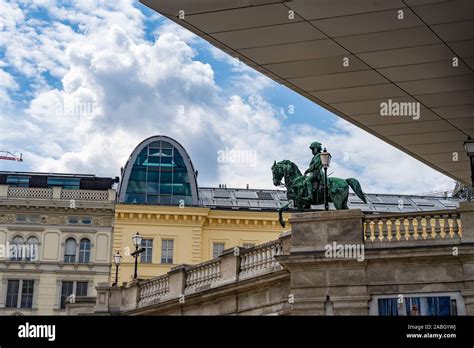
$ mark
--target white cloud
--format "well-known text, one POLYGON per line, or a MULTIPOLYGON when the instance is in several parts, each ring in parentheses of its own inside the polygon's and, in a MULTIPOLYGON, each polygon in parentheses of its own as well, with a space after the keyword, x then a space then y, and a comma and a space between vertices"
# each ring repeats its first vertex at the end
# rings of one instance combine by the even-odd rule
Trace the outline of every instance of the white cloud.
POLYGON ((18 84, 11 75, 2 69, 0 69, 0 106, 2 109, 10 106, 12 102, 11 101, 11 92, 18 90, 19 86, 18 84))
MULTIPOLYGON (((0 36, 0 46, 5 52, 5 64, 35 81, 37 89, 28 107, 22 109, 14 120, 12 114, 0 116, 12 131, 1 141, 13 148, 21 148, 30 169, 36 171, 94 173, 100 175, 116 176, 133 149, 141 140, 156 134, 164 134, 175 138, 186 147, 199 171, 199 184, 216 186, 219 182, 238 187, 272 187, 270 168, 274 160, 292 159, 304 172, 311 158, 309 143, 320 140, 333 153, 334 161, 331 170, 338 177, 358 176, 366 192, 418 192, 451 185, 450 180, 344 121, 338 121, 334 130, 322 130, 303 124, 284 124, 285 114, 262 97, 262 92, 273 85, 271 81, 243 64, 233 65, 235 61, 216 49, 209 48, 215 58, 231 64, 233 89, 224 93, 216 83, 212 66, 197 60, 196 46, 210 48, 195 35, 167 21, 155 31, 155 42, 145 41, 144 16, 130 1, 106 2, 79 1, 72 9, 51 1, 48 6, 37 3, 23 9, 14 4, 1 4, 6 10, 0 14, 6 29, 0 36), (218 163, 218 151, 226 148, 255 153, 257 163, 218 163), (49 26, 41 19, 32 20, 30 14, 41 6, 53 19, 49 26), (61 86, 51 86, 40 74, 45 71, 60 78, 61 86)), ((0 98, 18 88, 12 76, 4 71, 3 90, 0 85, 0 98)))
POLYGON ((253 69, 240 60, 229 55, 218 48, 211 46, 207 46, 208 49, 214 59, 225 63, 229 65, 233 74, 232 77, 232 83, 236 91, 239 91, 244 94, 253 95, 259 94, 265 89, 271 87, 273 83, 271 79, 253 69))
POLYGON ((179 40, 184 42, 188 44, 197 44, 200 40, 197 35, 173 22, 169 21, 164 21, 155 29, 153 33, 157 39, 161 35, 169 34, 173 34, 174 36, 179 38, 179 40))

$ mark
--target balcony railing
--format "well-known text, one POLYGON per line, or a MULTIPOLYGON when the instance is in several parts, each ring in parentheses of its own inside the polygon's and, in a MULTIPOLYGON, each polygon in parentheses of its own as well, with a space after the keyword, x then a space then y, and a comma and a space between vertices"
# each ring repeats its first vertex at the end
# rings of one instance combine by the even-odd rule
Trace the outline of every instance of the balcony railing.
POLYGON ((240 275, 246 275, 274 268, 275 267, 280 266, 274 257, 283 253, 283 249, 280 240, 276 240, 252 248, 246 251, 242 252, 241 258, 240 275))
POLYGON ((364 220, 364 240, 369 243, 382 242, 389 242, 444 239, 453 239, 462 237, 462 229, 460 215, 458 211, 437 211, 431 212, 403 214, 393 214, 370 216, 366 216, 364 220))
POLYGON ((139 306, 143 306, 153 302, 169 294, 169 275, 164 275, 144 282, 139 285, 140 289, 139 300, 139 306))
POLYGON ((108 195, 109 195, 108 191, 104 190, 66 190, 62 189, 60 194, 61 199, 72 200, 86 200, 101 201, 108 200, 108 195))
POLYGON ((20 187, 16 187, 8 186, 8 198, 22 198, 45 199, 53 199, 53 188, 36 188, 20 187))
POLYGON ((107 190, 100 190, 64 189, 60 187, 48 188, 20 187, 0 185, 0 198, 15 199, 35 199, 58 200, 96 201, 107 201, 111 202, 115 201, 115 190, 111 189, 107 190))
MULTIPOLYGON (((259 276, 265 271, 275 271, 281 269, 281 267, 274 257, 283 254, 283 248, 281 240, 276 240, 244 250, 239 256, 231 254, 227 255, 199 264, 190 267, 186 265, 184 273, 184 293, 189 294, 198 291, 204 290, 222 280, 222 260, 226 257, 238 257, 240 267, 234 275, 236 281, 241 276, 246 279, 250 277, 259 276)), ((160 300, 166 299, 170 293, 170 274, 144 281, 139 284, 139 308, 160 300)))
POLYGON ((221 278, 221 263, 220 259, 216 259, 194 266, 186 271, 186 290, 197 288, 212 284, 217 281, 221 278))

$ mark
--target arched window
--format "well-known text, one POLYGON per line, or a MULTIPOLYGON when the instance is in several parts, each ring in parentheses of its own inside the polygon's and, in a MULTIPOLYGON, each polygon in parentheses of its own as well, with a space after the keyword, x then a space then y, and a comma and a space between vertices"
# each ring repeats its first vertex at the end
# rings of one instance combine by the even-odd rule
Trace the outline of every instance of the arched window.
POLYGON ((23 237, 19 236, 17 236, 12 239, 10 251, 10 256, 11 260, 20 261, 23 257, 24 241, 23 237))
POLYGON ((39 247, 39 243, 38 239, 34 236, 32 236, 27 239, 27 247, 25 250, 25 254, 24 256, 26 260, 31 261, 35 261, 38 259, 39 247))
POLYGON ((89 240, 90 239, 84 238, 80 240, 79 257, 79 263, 89 263, 90 259, 90 254, 91 244, 89 240))
POLYGON ((183 147, 173 139, 163 136, 155 136, 145 140, 136 147, 124 169, 119 194, 119 202, 135 204, 169 205, 178 206, 198 205, 197 174, 187 153, 183 147))
POLYGON ((65 253, 64 262, 69 263, 73 263, 75 262, 76 252, 76 241, 72 238, 68 238, 65 243, 65 253))

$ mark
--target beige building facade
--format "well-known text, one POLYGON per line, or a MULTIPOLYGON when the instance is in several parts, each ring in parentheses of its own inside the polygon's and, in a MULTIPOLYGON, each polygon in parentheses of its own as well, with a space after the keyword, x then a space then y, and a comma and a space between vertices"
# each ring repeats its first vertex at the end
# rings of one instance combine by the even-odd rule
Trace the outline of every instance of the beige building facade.
POLYGON ((101 178, 90 176, 41 175, 30 173, 2 174, 0 188, 0 315, 66 315, 65 305, 67 301, 74 301, 74 297, 84 297, 95 296, 95 286, 100 282, 109 282, 111 255, 112 232, 115 190, 111 188, 113 179, 101 178))

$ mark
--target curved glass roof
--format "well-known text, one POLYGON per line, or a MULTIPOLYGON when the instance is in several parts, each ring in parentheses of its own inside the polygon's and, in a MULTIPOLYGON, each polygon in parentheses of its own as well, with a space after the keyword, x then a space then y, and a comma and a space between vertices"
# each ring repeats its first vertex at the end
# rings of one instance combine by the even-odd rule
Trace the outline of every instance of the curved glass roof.
POLYGON ((119 194, 119 202, 133 204, 172 205, 198 205, 198 195, 196 173, 187 152, 177 141, 165 136, 155 136, 145 140, 135 148, 123 171, 119 194))

